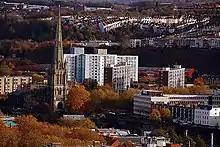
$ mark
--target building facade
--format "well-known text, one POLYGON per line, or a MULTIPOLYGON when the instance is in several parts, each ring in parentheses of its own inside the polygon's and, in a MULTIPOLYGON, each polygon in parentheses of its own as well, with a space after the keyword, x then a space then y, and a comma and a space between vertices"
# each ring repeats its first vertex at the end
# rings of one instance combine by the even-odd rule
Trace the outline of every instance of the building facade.
POLYGON ((107 84, 112 86, 115 90, 119 92, 119 93, 124 91, 130 88, 132 78, 131 75, 132 68, 131 70, 131 65, 127 65, 126 63, 120 63, 122 64, 114 65, 110 65, 106 67, 105 66, 104 73, 104 85, 106 85, 107 84))
POLYGON ((177 122, 183 123, 187 122, 188 123, 193 123, 194 121, 194 108, 192 107, 176 106, 170 106, 170 109, 172 113, 173 121, 174 122, 179 123, 177 122))
POLYGON ((0 95, 6 95, 6 94, 21 90, 26 88, 30 88, 29 87, 32 82, 32 77, 26 76, 2 76, 4 77, 0 77, 0 95))
POLYGON ((159 71, 160 80, 160 84, 161 88, 162 86, 173 87, 184 87, 185 83, 185 68, 182 68, 181 65, 174 65, 174 68, 165 68, 159 71))
POLYGON ((163 96, 161 91, 149 90, 141 90, 143 91, 139 94, 135 94, 134 96, 133 107, 133 113, 137 115, 140 115, 147 116, 151 113, 152 109, 152 105, 155 104, 160 104, 158 103, 164 104, 168 103, 168 97, 165 97, 163 96))
MULTIPOLYGON (((107 52, 103 48, 100 52, 100 48, 99 50, 96 50, 96 54, 65 54, 64 57, 65 62, 66 60, 66 65, 68 77, 69 82, 70 81, 75 81, 81 83, 86 79, 92 79, 97 81, 98 85, 104 85, 105 67, 107 67, 111 65, 115 66, 113 71, 117 70, 121 71, 121 75, 122 73, 126 77, 131 77, 131 81, 138 81, 138 56, 119 56, 115 54, 107 54, 107 52), (129 76, 124 74, 128 69, 129 71, 129 76)), ((118 74, 114 77, 119 77, 119 72, 118 74)), ((113 79, 116 80, 115 78, 113 79)))
POLYGON ((148 90, 141 90, 143 91, 139 94, 135 94, 134 97, 133 108, 134 114, 147 115, 148 115, 152 108, 153 108, 152 105, 157 104, 167 105, 174 106, 194 106, 211 104, 214 105, 220 105, 220 95, 187 95, 167 94, 163 94, 162 91, 148 90))
POLYGON ((51 105, 55 112, 56 111, 63 111, 65 110, 64 103, 67 97, 67 78, 66 65, 63 59, 63 53, 62 34, 61 21, 60 10, 60 6, 59 8, 57 24, 56 37, 56 42, 54 52, 54 57, 52 65, 52 67, 49 73, 49 77, 48 81, 50 89, 51 95, 51 105))
POLYGON ((200 107, 195 109, 194 112, 194 124, 207 126, 211 126, 216 127, 214 126, 219 126, 220 122, 220 107, 216 106, 208 105, 203 105, 205 106, 200 106, 200 107))

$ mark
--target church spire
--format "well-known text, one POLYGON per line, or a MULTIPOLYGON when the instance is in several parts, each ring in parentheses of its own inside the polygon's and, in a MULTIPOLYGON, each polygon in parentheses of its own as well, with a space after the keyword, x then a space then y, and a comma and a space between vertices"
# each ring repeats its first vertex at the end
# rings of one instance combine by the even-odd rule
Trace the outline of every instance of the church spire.
POLYGON ((62 32, 61 19, 60 10, 60 6, 59 4, 58 13, 57 23, 56 34, 56 42, 54 52, 54 66, 56 66, 56 64, 63 63, 63 49, 62 36, 62 32))

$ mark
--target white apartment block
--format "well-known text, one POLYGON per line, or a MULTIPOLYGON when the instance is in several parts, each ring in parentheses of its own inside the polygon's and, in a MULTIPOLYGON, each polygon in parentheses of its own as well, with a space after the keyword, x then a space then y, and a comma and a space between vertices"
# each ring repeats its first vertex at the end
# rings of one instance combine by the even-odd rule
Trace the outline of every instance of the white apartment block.
POLYGON ((0 77, 0 95, 3 95, 14 92, 18 90, 21 90, 28 87, 27 86, 32 83, 32 77, 26 76, 2 76, 4 77, 0 77))
POLYGON ((201 108, 196 108, 194 111, 194 123, 198 125, 213 126, 213 127, 218 126, 220 125, 220 107, 216 107, 209 105, 205 105, 207 106, 201 106, 201 108))
POLYGON ((66 66, 68 78, 69 81, 73 81, 75 80, 80 83, 84 81, 86 79, 95 79, 99 85, 104 85, 104 68, 108 66, 109 65, 115 65, 123 63, 128 63, 126 64, 130 66, 131 80, 132 81, 138 81, 138 57, 136 56, 119 56, 112 54, 66 54, 64 55, 64 59, 66 62, 66 66))
POLYGON ((131 73, 132 69, 132 66, 125 63, 121 63, 121 64, 114 65, 110 65, 106 67, 105 68, 104 73, 105 71, 104 79, 105 77, 104 84, 106 84, 111 85, 115 90, 119 92, 123 92, 123 91, 128 89, 129 88, 130 88, 132 77, 131 73))
POLYGON ((125 55, 121 55, 119 56, 118 54, 117 59, 117 64, 124 63, 124 62, 128 64, 126 65, 131 65, 131 73, 132 81, 138 81, 138 56, 131 56, 125 55))
POLYGON ((181 65, 174 65, 174 68, 165 68, 159 71, 160 79, 160 86, 175 87, 184 87, 185 83, 185 68, 182 68, 181 65))

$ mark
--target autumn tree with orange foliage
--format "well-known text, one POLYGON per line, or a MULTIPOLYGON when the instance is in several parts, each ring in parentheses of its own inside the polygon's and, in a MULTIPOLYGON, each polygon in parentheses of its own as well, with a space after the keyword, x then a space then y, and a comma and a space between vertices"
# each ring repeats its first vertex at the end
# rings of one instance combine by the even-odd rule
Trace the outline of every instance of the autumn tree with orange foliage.
POLYGON ((140 82, 143 83, 147 84, 151 84, 155 83, 155 79, 153 77, 149 76, 144 76, 140 78, 140 82))
POLYGON ((6 127, 4 123, 2 123, 4 122, 0 120, 0 145, 2 147, 17 147, 19 139, 18 138, 18 131, 16 129, 12 128, 10 128, 6 127))
POLYGON ((129 100, 133 100, 133 96, 136 94, 139 94, 140 92, 140 90, 138 89, 128 89, 130 90, 126 90, 126 91, 122 93, 121 98, 121 99, 125 100, 125 99, 129 100))
POLYGON ((193 85, 195 86, 184 87, 186 88, 180 87, 175 88, 169 87, 163 87, 162 90, 164 94, 210 94, 211 92, 210 88, 209 87, 204 85, 205 86, 197 86, 193 85))
POLYGON ((17 117, 15 121, 16 121, 17 125, 17 129, 19 132, 19 139, 18 146, 22 146, 26 147, 31 146, 43 146, 43 137, 40 131, 39 130, 43 129, 38 126, 38 124, 37 119, 32 116, 26 116, 28 117, 23 116, 19 116, 21 117, 17 117))
POLYGON ((71 138, 75 139, 79 139, 85 141, 95 141, 93 140, 100 141, 102 143, 106 142, 104 141, 106 140, 97 133, 98 132, 93 131, 83 128, 74 128, 72 131, 72 133, 70 135, 71 138))
POLYGON ((69 111, 72 112, 80 112, 84 111, 84 110, 87 106, 90 101, 90 93, 86 90, 84 86, 80 85, 77 85, 70 89, 70 90, 67 97, 66 105, 69 111))
POLYGON ((155 109, 154 108, 149 116, 149 119, 153 121, 160 121, 161 119, 161 115, 159 110, 155 109))
POLYGON ((200 76, 198 79, 197 77, 194 81, 194 85, 197 86, 204 86, 205 85, 203 80, 200 76))
POLYGON ((91 98, 97 100, 118 100, 119 98, 119 94, 116 92, 114 90, 111 86, 107 85, 103 85, 105 86, 99 86, 91 92, 91 98))
POLYGON ((118 108, 124 109, 130 112, 134 111, 133 110, 133 98, 135 94, 139 94, 140 92, 140 90, 138 89, 130 89, 125 91, 120 95, 120 99, 118 101, 118 108))
POLYGON ((168 108, 162 108, 160 111, 162 121, 163 120, 167 120, 171 119, 171 115, 172 117, 171 112, 168 108))
POLYGON ((20 147, 20 146, 24 147, 28 147, 32 146, 35 147, 39 147, 47 145, 53 142, 58 142, 65 146, 87 146, 92 145, 93 141, 98 141, 102 143, 105 143, 105 139, 101 136, 95 131, 90 131, 92 130, 88 128, 91 128, 93 123, 91 121, 87 120, 80 126, 81 127, 75 126, 83 122, 71 123, 75 125, 54 125, 44 122, 39 122, 32 116, 20 116, 15 119, 17 126, 13 127, 14 128, 9 128, 4 125, 3 122, 0 122, 0 140, 1 138, 0 146, 5 147, 20 147), (86 124, 91 124, 91 126, 90 126, 86 124))
POLYGON ((58 123, 60 126, 73 127, 85 128, 90 129, 95 129, 96 127, 96 125, 89 119, 78 120, 74 120, 70 118, 60 118, 59 120, 58 118, 58 123))
POLYGON ((118 93, 114 91, 114 90, 111 86, 107 85, 103 85, 105 86, 99 86, 92 91, 91 94, 92 105, 93 109, 108 108, 106 109, 115 107, 116 102, 120 99, 118 98, 120 98, 118 93))

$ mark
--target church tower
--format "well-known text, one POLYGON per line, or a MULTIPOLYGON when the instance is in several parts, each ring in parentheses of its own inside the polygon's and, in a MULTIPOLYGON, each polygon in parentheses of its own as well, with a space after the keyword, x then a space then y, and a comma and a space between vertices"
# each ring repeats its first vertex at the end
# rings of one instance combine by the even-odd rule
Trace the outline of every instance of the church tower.
POLYGON ((54 51, 54 56, 52 65, 51 70, 49 74, 49 81, 51 95, 51 99, 50 101, 54 111, 59 112, 63 112, 65 109, 65 101, 67 97, 67 80, 66 65, 63 58, 63 51, 62 34, 60 9, 60 5, 59 7, 57 19, 56 37, 56 41, 54 51))

